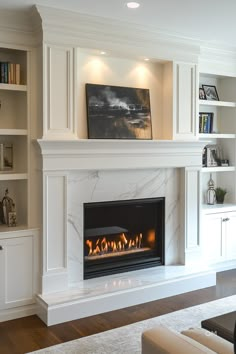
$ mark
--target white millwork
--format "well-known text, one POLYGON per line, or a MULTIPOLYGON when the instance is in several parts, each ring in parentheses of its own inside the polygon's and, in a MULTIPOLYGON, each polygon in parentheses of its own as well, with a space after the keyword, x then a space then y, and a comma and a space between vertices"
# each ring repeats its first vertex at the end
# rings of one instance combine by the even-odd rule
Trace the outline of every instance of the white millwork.
MULTIPOLYGON (((50 105, 55 103, 48 90, 44 100, 44 138, 38 141, 42 150, 44 183, 43 201, 44 217, 44 256, 56 267, 49 269, 44 263, 43 292, 39 300, 41 318, 48 324, 96 313, 95 307, 105 311, 117 308, 116 299, 108 292, 86 302, 85 296, 75 292, 78 287, 86 288, 88 282, 83 280, 83 204, 87 202, 165 196, 166 200, 166 242, 165 249, 166 265, 199 263, 201 256, 200 220, 201 194, 202 180, 201 176, 202 152, 205 142, 197 143, 198 135, 198 56, 200 52, 200 45, 193 42, 189 48, 185 40, 177 44, 177 39, 168 38, 166 47, 162 36, 154 36, 142 29, 130 31, 130 24, 127 29, 130 34, 125 44, 122 38, 125 27, 119 23, 114 23, 110 32, 104 31, 109 21, 101 23, 87 16, 86 20, 79 15, 57 10, 55 12, 43 7, 36 7, 42 19, 42 26, 44 37, 44 62, 48 63, 49 53, 55 53, 50 58, 50 67, 56 69, 60 64, 64 86, 58 89, 60 100, 59 113, 56 106, 51 110, 50 105), (153 141, 88 140, 85 87, 86 83, 146 88, 150 89, 153 141), (75 65, 70 67, 75 80, 73 93, 75 113, 74 118, 77 136, 65 123, 69 122, 66 108, 70 99, 63 91, 70 81, 71 73, 68 69, 67 52, 74 53, 75 65), (66 295, 71 286, 75 286, 74 306, 68 301, 66 295), (57 297, 52 293, 61 289, 63 299, 57 307, 57 297), (53 243, 58 232, 57 254, 49 245, 53 243), (107 306, 101 308, 101 299, 105 295, 107 300, 107 306), (105 48, 107 54, 101 57, 99 53, 101 48, 105 48), (147 56, 153 59, 149 63, 141 60, 147 56), (64 24, 62 33, 59 23, 59 18, 64 24), (64 199, 64 208, 57 204, 64 199), (63 223, 67 218, 67 228, 63 223), (54 223, 58 219, 60 227, 54 223), (80 308, 84 303, 84 313, 80 308), (138 42, 135 37, 141 35, 138 42), (54 113, 49 117, 50 110, 54 113), (58 112, 59 119, 55 121, 58 112)), ((134 290, 135 295, 140 293, 140 302, 148 298, 145 289, 134 290)), ((57 93, 58 78, 56 77, 49 84, 57 93)), ((128 300, 125 293, 122 293, 128 305, 135 304, 135 300, 128 300)), ((48 85, 53 76, 49 78, 44 71, 45 84, 48 85)), ((211 278, 203 284, 213 284, 211 278)), ((96 285, 97 280, 91 280, 91 284, 96 285)), ((155 282, 154 289, 159 289, 155 282)), ((149 300, 154 296, 152 291, 149 300)), ((167 287, 163 293, 168 293, 167 287)))
POLYGON ((74 111, 74 99, 75 101, 74 86, 75 75, 74 64, 75 61, 73 48, 63 47, 65 46, 44 45, 44 51, 43 55, 44 61, 43 77, 44 83, 43 82, 44 88, 43 94, 44 98, 44 132, 43 139, 76 139, 76 119, 74 111))
POLYGON ((67 179, 65 175, 56 173, 54 174, 44 174, 44 199, 46 202, 44 205, 44 228, 43 233, 44 237, 43 242, 43 265, 42 292, 45 293, 52 291, 60 291, 63 289, 67 289, 68 285, 67 272, 67 179))
POLYGON ((1 221, 0 230, 0 261, 1 265, 0 278, 1 283, 0 296, 0 322, 36 313, 35 295, 41 290, 41 280, 39 276, 40 269, 39 264, 40 252, 39 233, 38 228, 40 224, 40 212, 39 199, 41 195, 39 179, 39 169, 38 156, 36 152, 36 146, 32 144, 31 139, 37 137, 38 131, 38 126, 35 118, 38 105, 36 99, 37 95, 35 89, 37 85, 35 80, 36 70, 35 51, 30 45, 33 41, 27 32, 12 31, 8 25, 8 30, 1 30, 0 61, 5 63, 13 74, 15 65, 19 65, 20 71, 20 82, 16 82, 15 75, 10 76, 9 71, 5 70, 5 79, 1 75, 0 92, 0 142, 13 145, 13 169, 0 170, 0 200, 2 200, 7 189, 15 205, 16 215, 16 226, 9 227, 1 221))
POLYGON ((27 18, 20 19, 16 13, 9 17, 1 15, 0 47, 1 61, 20 63, 22 70, 22 84, 0 84, 0 133, 2 142, 12 142, 14 146, 14 171, 0 174, 0 191, 2 195, 7 187, 17 207, 18 229, 0 227, 2 246, 0 253, 2 287, 0 291, 0 319, 9 318, 13 305, 15 317, 35 311, 33 300, 38 291, 39 315, 48 325, 119 308, 215 284, 215 272, 209 271, 207 267, 196 271, 187 266, 199 267, 199 260, 208 263, 221 260, 233 261, 236 257, 236 244, 233 232, 236 218, 236 189, 235 185, 236 137, 235 115, 236 103, 235 89, 236 85, 236 54, 217 48, 211 48, 205 43, 158 32, 132 24, 39 6, 35 6, 27 18), (124 200, 165 196, 165 266, 136 272, 131 275, 119 275, 83 281, 83 203, 113 200, 124 200), (93 140, 88 137, 85 83, 120 86, 150 89, 152 140, 93 140), (202 149, 210 141, 222 145, 225 159, 229 159, 230 166, 202 167, 202 149), (217 186, 227 187, 227 206, 213 206, 211 213, 205 211, 205 196, 210 173, 217 186), (214 113, 214 134, 199 134, 198 111, 214 113), (216 85, 221 101, 198 101, 198 84, 216 85), (39 255, 42 262, 39 291, 37 280, 37 262, 39 255), (38 237, 37 226, 42 230, 42 249, 35 241, 38 237), (16 288, 17 270, 22 284, 16 288), (170 271, 172 263, 177 265, 175 271, 170 271), (205 232, 209 229, 214 230, 216 235, 205 232), (101 50, 105 51, 106 55, 100 56, 101 50), (10 17, 13 26, 7 22, 10 17))
POLYGON ((184 253, 184 264, 193 263, 199 263, 199 259, 201 258, 200 237, 200 227, 199 229, 200 221, 200 167, 196 168, 190 167, 189 169, 188 167, 182 172, 183 176, 183 182, 181 182, 185 185, 181 188, 185 190, 183 201, 184 199, 183 212, 185 216, 182 224, 184 227, 183 231, 185 236, 184 253))
POLYGON ((207 144, 217 145, 220 153, 219 159, 224 159, 228 160, 228 166, 202 167, 201 197, 202 201, 201 238, 201 243, 204 260, 208 263, 214 263, 228 260, 235 259, 236 255, 235 248, 235 231, 236 191, 235 175, 236 149, 236 127, 235 123, 236 113, 236 97, 235 93, 236 81, 235 58, 234 56, 222 63, 217 59, 211 62, 208 51, 200 60, 199 71, 199 85, 206 85, 215 86, 220 100, 199 100, 199 112, 204 112, 213 114, 213 121, 212 134, 199 133, 199 138, 207 144), (215 188, 220 187, 227 190, 224 204, 207 205, 207 192, 209 179, 212 178, 215 188))
POLYGON ((204 208, 203 212, 202 223, 202 245, 203 255, 205 259, 209 264, 227 260, 231 260, 236 258, 236 242, 235 238, 236 216, 236 207, 229 205, 222 206, 218 205, 218 208, 208 207, 210 208, 204 208))
POLYGON ((199 193, 197 189, 193 194, 192 187, 193 183, 198 183, 199 170, 201 166, 202 142, 154 141, 98 141, 94 140, 72 141, 56 141, 39 140, 43 157, 44 189, 44 258, 43 294, 65 290, 70 286, 83 280, 83 203, 94 201, 114 200, 166 196, 166 264, 178 263, 181 259, 185 264, 192 264, 192 258, 188 253, 194 249, 199 253, 198 231, 199 203, 199 193), (180 184, 179 174, 173 172, 179 168, 184 171, 185 179, 181 178, 184 185, 182 194, 180 196, 178 188, 180 184), (173 214, 184 205, 182 219, 178 214, 173 214), (185 230, 185 240, 179 234, 181 229, 185 230), (182 243, 183 249, 179 247, 178 243, 182 243))
POLYGON ((186 139, 196 139, 196 115, 197 99, 196 95, 197 89, 197 77, 198 73, 196 64, 184 63, 174 63, 174 88, 173 92, 174 100, 173 105, 174 109, 173 120, 173 139, 179 139, 177 140, 186 139))
POLYGON ((196 110, 197 100, 196 96, 197 82, 197 65, 189 63, 172 61, 165 64, 163 72, 164 77, 163 84, 163 116, 166 118, 162 120, 163 130, 163 139, 186 140, 192 140, 196 139, 196 110))
POLYGON ((2 232, 0 235, 0 281, 2 285, 0 288, 0 321, 3 321, 14 318, 33 314, 36 310, 35 301, 35 295, 39 290, 39 283, 40 279, 39 272, 39 239, 38 230, 31 229, 27 230, 22 230, 12 231, 9 238, 9 232, 2 232))

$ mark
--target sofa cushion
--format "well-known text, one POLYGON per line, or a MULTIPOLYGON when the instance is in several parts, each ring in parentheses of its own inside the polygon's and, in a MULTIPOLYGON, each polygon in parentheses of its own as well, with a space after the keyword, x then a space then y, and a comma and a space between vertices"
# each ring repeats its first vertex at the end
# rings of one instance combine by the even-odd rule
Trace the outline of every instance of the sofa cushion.
POLYGON ((146 331, 142 333, 142 354, 211 354, 215 353, 215 352, 206 347, 192 339, 164 326, 158 326, 154 328, 146 331))
POLYGON ((234 353, 233 344, 222 338, 211 332, 201 328, 196 328, 187 330, 181 332, 182 334, 191 338, 202 344, 212 350, 217 352, 219 354, 232 354, 234 353))

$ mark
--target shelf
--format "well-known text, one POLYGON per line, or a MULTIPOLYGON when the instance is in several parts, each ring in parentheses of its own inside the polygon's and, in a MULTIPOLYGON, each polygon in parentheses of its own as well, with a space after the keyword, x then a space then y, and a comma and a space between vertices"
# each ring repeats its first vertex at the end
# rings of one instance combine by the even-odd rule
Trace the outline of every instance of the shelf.
POLYGON ((27 129, 0 129, 0 135, 16 135, 27 136, 27 129))
POLYGON ((236 211, 236 204, 224 203, 222 204, 213 204, 215 205, 202 204, 202 208, 201 208, 203 213, 205 214, 209 214, 219 212, 227 212, 236 211))
POLYGON ((10 227, 5 224, 0 224, 0 240, 5 239, 10 237, 12 240, 12 238, 32 236, 32 232, 38 231, 38 229, 36 228, 29 227, 28 225, 24 224, 17 224, 17 226, 11 227, 10 227))
POLYGON ((200 105, 220 107, 232 107, 232 108, 236 107, 236 103, 234 102, 218 101, 203 100, 199 100, 199 103, 200 105))
POLYGON ((8 84, 0 83, 0 90, 4 90, 17 91, 27 91, 27 87, 28 86, 24 85, 8 84))
POLYGON ((2 171, 1 173, 0 171, 0 181, 3 181, 8 180, 6 181, 13 180, 24 180, 28 179, 28 174, 26 173, 18 173, 6 171, 2 171))
POLYGON ((203 133, 199 133, 199 138, 202 139, 214 139, 219 138, 224 139, 222 138, 227 139, 234 139, 236 138, 236 134, 231 134, 215 133, 208 133, 210 134, 203 133))
POLYGON ((206 173, 213 172, 228 172, 235 171, 235 166, 231 166, 223 167, 220 166, 216 167, 202 167, 202 172, 206 173))
POLYGON ((0 224, 0 233, 6 232, 19 231, 26 230, 28 229, 27 225, 19 225, 12 227, 7 226, 9 225, 4 224, 0 224))

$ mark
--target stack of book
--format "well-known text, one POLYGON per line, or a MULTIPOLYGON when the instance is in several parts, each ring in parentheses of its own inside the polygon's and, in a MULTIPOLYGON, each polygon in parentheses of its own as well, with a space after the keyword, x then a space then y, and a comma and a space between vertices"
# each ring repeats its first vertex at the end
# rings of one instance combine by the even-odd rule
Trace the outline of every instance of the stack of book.
POLYGON ((21 85, 20 84, 20 64, 11 63, 7 62, 0 62, 0 83, 13 84, 21 85))
POLYGON ((205 133, 209 134, 213 132, 213 113, 211 113, 199 112, 199 133, 205 133))

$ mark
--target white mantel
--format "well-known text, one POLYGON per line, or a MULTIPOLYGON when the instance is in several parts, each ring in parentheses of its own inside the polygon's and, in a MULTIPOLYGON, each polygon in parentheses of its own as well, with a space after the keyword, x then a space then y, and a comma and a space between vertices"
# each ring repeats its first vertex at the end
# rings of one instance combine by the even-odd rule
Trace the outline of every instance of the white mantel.
POLYGON ((202 150, 207 142, 189 141, 137 140, 100 140, 86 139, 84 140, 60 140, 38 140, 43 156, 43 170, 47 171, 62 170, 88 170, 127 169, 150 168, 164 168, 195 167, 201 167, 202 159, 202 150))

